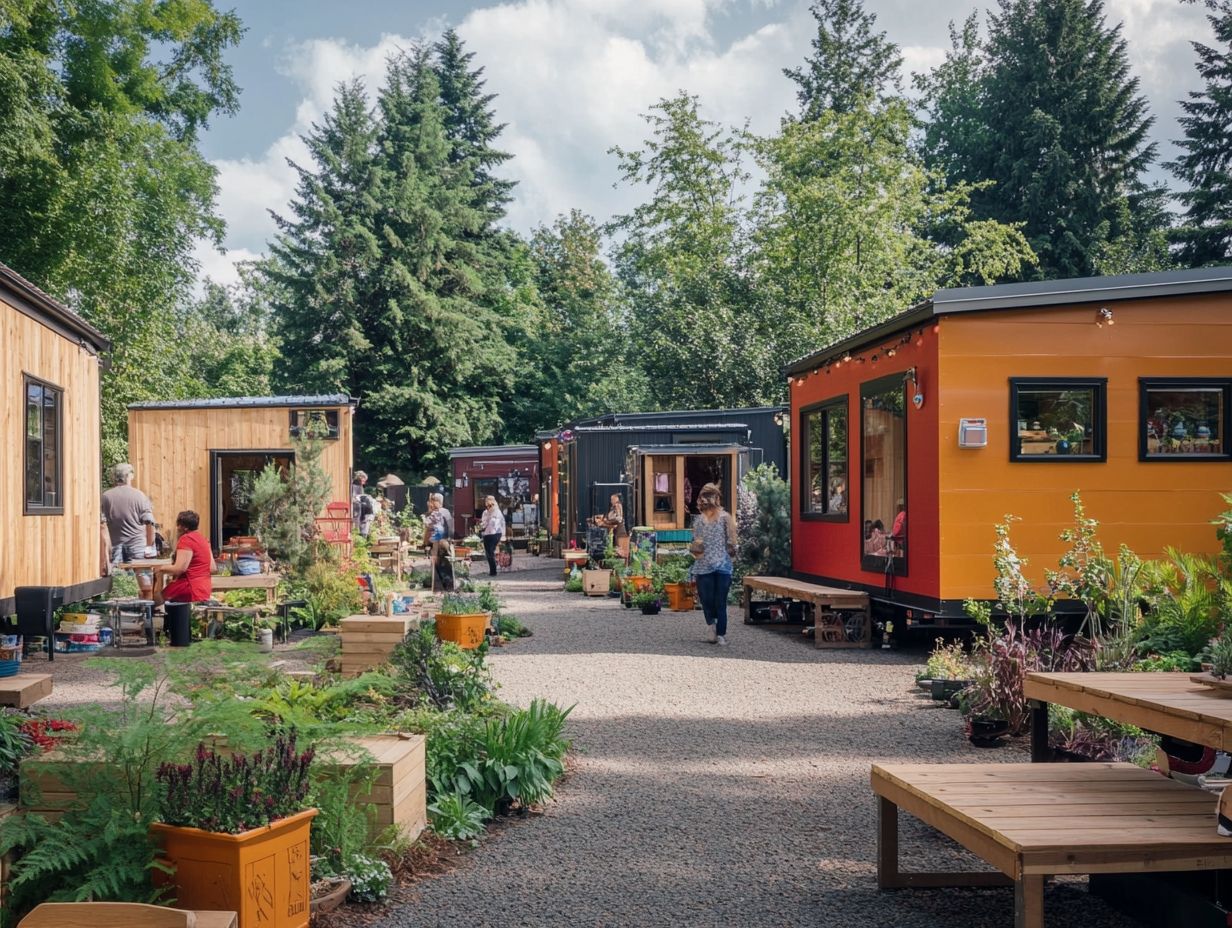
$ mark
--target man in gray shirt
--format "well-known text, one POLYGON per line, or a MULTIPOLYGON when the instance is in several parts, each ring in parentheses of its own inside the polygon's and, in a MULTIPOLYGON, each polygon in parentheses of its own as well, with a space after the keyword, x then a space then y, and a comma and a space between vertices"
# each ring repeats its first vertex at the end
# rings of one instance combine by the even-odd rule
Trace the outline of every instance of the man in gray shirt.
MULTIPOLYGON (((147 496, 132 485, 134 470, 130 463, 116 464, 113 473, 114 486, 101 495, 101 506, 103 533, 112 553, 112 564, 128 563, 134 560, 153 558, 157 553, 155 546, 155 527, 151 504, 147 496)), ((142 599, 149 599, 152 588, 152 572, 139 569, 137 577, 142 599)))

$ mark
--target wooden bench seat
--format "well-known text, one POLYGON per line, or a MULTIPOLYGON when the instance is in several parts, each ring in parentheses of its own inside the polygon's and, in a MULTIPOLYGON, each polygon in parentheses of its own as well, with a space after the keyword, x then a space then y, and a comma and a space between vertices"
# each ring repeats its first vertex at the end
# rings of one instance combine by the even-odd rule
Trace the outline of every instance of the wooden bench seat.
POLYGON ((868 648, 872 647, 870 602, 868 594, 864 592, 815 584, 788 578, 764 576, 745 576, 743 580, 743 603, 745 624, 750 624, 751 599, 754 591, 764 592, 776 597, 811 603, 814 607, 814 640, 816 648, 868 648), (859 617, 849 624, 839 612, 859 613, 859 617))
POLYGON ((873 765, 871 783, 878 800, 878 879, 880 888, 1014 885, 1016 928, 1043 928, 1043 883, 1049 875, 1221 869, 1232 867, 1232 839, 1216 835, 1216 795, 1129 764, 1020 764, 873 765), (1000 872, 966 873, 903 873, 898 866, 897 812, 901 808, 950 837, 1000 872))

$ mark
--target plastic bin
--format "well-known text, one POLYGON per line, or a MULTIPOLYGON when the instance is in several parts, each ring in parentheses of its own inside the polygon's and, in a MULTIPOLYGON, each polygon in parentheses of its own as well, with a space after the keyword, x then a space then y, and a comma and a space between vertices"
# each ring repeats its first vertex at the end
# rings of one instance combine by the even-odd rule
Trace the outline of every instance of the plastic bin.
POLYGON ((166 602, 165 607, 165 629, 168 635, 170 646, 175 647, 185 647, 191 645, 191 603, 176 603, 166 602))

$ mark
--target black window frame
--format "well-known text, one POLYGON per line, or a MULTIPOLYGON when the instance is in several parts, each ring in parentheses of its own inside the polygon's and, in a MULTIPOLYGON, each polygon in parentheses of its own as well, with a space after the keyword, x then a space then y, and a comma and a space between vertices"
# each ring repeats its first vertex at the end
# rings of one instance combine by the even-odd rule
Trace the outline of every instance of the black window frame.
POLYGON ((337 441, 340 437, 340 417, 339 410, 320 407, 302 407, 289 410, 289 433, 292 438, 298 438, 304 425, 309 420, 308 416, 318 413, 323 414, 327 428, 327 433, 319 438, 325 441, 337 441))
MULTIPOLYGON (((909 488, 910 484, 909 421, 908 411, 912 406, 906 394, 908 372, 900 372, 861 383, 859 397, 860 454, 861 510, 857 543, 862 571, 886 574, 896 577, 908 577, 908 557, 911 526, 909 488), (865 508, 867 495, 864 491, 865 459, 865 439, 866 397, 884 393, 897 382, 902 392, 903 402, 903 478, 902 497, 904 509, 907 514, 906 534, 900 554, 892 558, 883 556, 866 554, 863 527, 866 520, 865 508)), ((893 527, 887 527, 887 536, 893 527)))
MULTIPOLYGON (((23 460, 22 483, 23 514, 36 516, 63 515, 65 511, 63 499, 64 483, 64 403, 65 391, 63 387, 27 373, 23 373, 22 408, 22 431, 23 460), (57 397, 55 405, 57 454, 56 460, 55 487, 56 505, 46 505, 42 503, 30 503, 26 481, 29 470, 29 444, 28 397, 30 385, 37 385, 44 391, 53 391, 57 397)), ((44 467, 45 463, 45 437, 41 441, 41 445, 44 449, 44 467)), ((45 436, 45 414, 43 419, 45 436)))
POLYGON ((1009 382, 1009 418, 1007 431, 1009 435, 1009 459, 1011 463, 1102 463, 1107 461, 1108 440, 1107 429, 1107 378, 1095 377, 1010 377, 1009 382), (1046 454, 1026 455, 1022 454, 1017 424, 1019 419, 1018 410, 1019 391, 1021 387, 1027 387, 1060 391, 1092 388, 1093 394, 1092 425, 1093 429, 1092 440, 1096 450, 1090 454, 1046 454))
POLYGON ((1170 462, 1227 462, 1232 459, 1232 378, 1220 377, 1139 377, 1139 415, 1137 425, 1139 461, 1145 463, 1170 462), (1196 387, 1220 387, 1223 393, 1223 412, 1220 424, 1222 441, 1226 450, 1222 454, 1149 453, 1146 423, 1151 411, 1147 396, 1149 390, 1172 389, 1186 389, 1196 387))
MULTIPOLYGON (((801 491, 799 513, 802 520, 839 523, 850 522, 851 504, 851 482, 850 475, 851 453, 850 407, 849 394, 842 394, 802 408, 800 412, 800 457, 801 491), (828 432, 829 417, 828 412, 833 409, 841 409, 847 419, 847 451, 845 463, 845 479, 847 490, 847 505, 843 513, 830 513, 828 491, 822 494, 826 511, 816 512, 807 509, 810 473, 809 459, 811 438, 808 422, 811 415, 822 413, 821 421, 823 433, 828 432)), ((829 442, 825 439, 822 444, 823 450, 822 470, 828 485, 830 469, 829 442)))

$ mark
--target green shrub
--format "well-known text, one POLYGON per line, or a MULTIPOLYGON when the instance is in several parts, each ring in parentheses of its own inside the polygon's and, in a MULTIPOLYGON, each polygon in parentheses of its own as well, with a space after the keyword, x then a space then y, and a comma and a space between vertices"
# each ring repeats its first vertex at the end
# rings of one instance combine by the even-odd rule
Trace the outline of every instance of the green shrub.
POLYGON ((380 901, 386 897, 393 882, 393 876, 388 865, 380 858, 358 853, 347 862, 346 875, 352 882, 350 898, 355 901, 363 903, 372 903, 380 901))
POLYGON ((450 642, 442 642, 436 637, 435 623, 427 622, 409 634, 391 653, 390 660, 398 682, 407 692, 404 702, 429 705, 438 709, 456 707, 464 711, 472 710, 491 697, 493 685, 485 660, 488 647, 486 640, 477 649, 465 650, 450 642))
POLYGON ((467 794, 455 790, 439 796, 427 808, 432 828, 438 835, 451 840, 469 840, 483 833, 489 813, 485 808, 477 803, 467 794))

